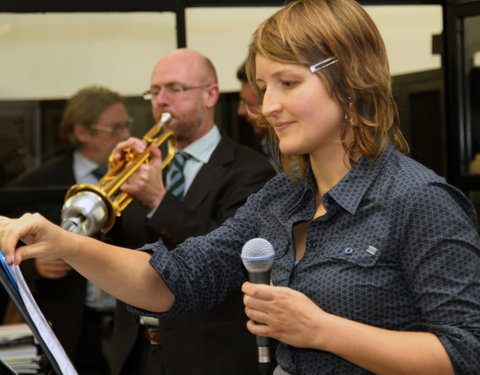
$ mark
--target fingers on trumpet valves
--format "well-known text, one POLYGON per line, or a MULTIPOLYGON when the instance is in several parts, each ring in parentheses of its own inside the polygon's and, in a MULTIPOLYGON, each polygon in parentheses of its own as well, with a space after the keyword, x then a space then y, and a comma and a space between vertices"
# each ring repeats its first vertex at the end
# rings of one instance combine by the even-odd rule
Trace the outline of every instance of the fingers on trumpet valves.
POLYGON ((124 149, 124 158, 127 163, 133 161, 137 157, 137 153, 133 152, 131 148, 132 147, 128 147, 124 149))

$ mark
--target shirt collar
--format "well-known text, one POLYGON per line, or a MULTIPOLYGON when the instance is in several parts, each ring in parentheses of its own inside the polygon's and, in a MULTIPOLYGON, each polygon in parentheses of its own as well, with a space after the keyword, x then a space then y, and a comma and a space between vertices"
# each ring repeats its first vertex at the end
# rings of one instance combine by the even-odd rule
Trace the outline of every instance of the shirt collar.
MULTIPOLYGON (((368 189, 371 185, 393 151, 393 146, 388 142, 385 151, 376 158, 372 160, 368 160, 364 155, 337 184, 324 195, 329 196, 334 200, 344 209, 354 215, 363 197, 368 189)), ((306 175, 304 183, 304 191, 297 204, 303 200, 308 195, 315 197, 316 185, 313 173, 310 167, 306 175)))
POLYGON ((90 175, 92 171, 98 167, 98 165, 86 157, 78 151, 75 151, 73 155, 73 167, 76 178, 78 183, 82 183, 85 178, 90 175))
POLYGON ((186 147, 183 151, 199 161, 205 164, 207 163, 211 155, 220 141, 221 137, 220 131, 215 124, 210 131, 199 139, 194 142, 186 147))
POLYGON ((356 163, 343 179, 332 188, 327 194, 331 196, 338 204, 351 214, 355 214, 362 199, 369 188, 373 183, 392 153, 394 149, 392 145, 388 143, 384 152, 374 159, 368 159, 364 156, 356 163))

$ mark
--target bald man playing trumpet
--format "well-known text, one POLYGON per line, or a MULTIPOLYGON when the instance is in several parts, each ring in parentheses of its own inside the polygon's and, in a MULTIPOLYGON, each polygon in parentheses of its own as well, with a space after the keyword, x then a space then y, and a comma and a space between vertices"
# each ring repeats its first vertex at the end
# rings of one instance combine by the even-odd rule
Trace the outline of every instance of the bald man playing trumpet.
MULTIPOLYGON (((179 49, 167 54, 157 62, 152 73, 149 90, 144 93, 144 98, 150 101, 155 122, 159 121, 163 113, 168 112, 172 117, 164 127, 175 133, 179 157, 183 163, 183 184, 178 178, 178 162, 177 157, 162 171, 162 155, 156 146, 151 146, 152 163, 142 165, 121 188, 136 198, 125 210, 111 232, 116 244, 132 248, 161 239, 170 249, 189 237, 208 233, 234 214, 250 194, 260 189, 276 173, 263 155, 236 143, 222 133, 215 123, 214 110, 220 95, 216 71, 210 60, 195 50, 179 49)), ((256 374, 258 370, 255 339, 247 330, 241 291, 232 292, 225 302, 208 311, 181 315, 168 321, 161 321, 131 314, 124 303, 117 303, 114 326, 114 352, 113 375, 172 374, 190 375, 199 374, 256 374)), ((121 159, 126 147, 142 153, 147 144, 139 139, 131 138, 118 144, 113 153, 113 159, 121 159)))

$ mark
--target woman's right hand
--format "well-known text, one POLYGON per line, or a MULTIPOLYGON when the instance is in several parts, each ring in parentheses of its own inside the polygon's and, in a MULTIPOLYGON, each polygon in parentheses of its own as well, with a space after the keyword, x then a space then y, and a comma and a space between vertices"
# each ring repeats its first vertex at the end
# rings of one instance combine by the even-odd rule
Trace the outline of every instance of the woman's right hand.
POLYGON ((291 288, 245 282, 242 287, 244 294, 245 311, 250 320, 247 324, 249 331, 256 335, 261 336, 271 337, 290 345, 298 347, 324 350, 323 345, 327 340, 325 327, 328 323, 330 315, 323 310, 304 294, 291 288))

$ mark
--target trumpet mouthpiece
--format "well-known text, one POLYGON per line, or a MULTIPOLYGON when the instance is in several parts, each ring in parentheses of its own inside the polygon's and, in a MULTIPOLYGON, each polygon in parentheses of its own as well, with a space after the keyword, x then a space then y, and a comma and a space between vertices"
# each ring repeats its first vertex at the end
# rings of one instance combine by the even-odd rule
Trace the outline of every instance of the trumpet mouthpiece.
POLYGON ((165 112, 161 114, 160 124, 162 124, 162 125, 169 121, 172 117, 170 113, 169 112, 165 112))

